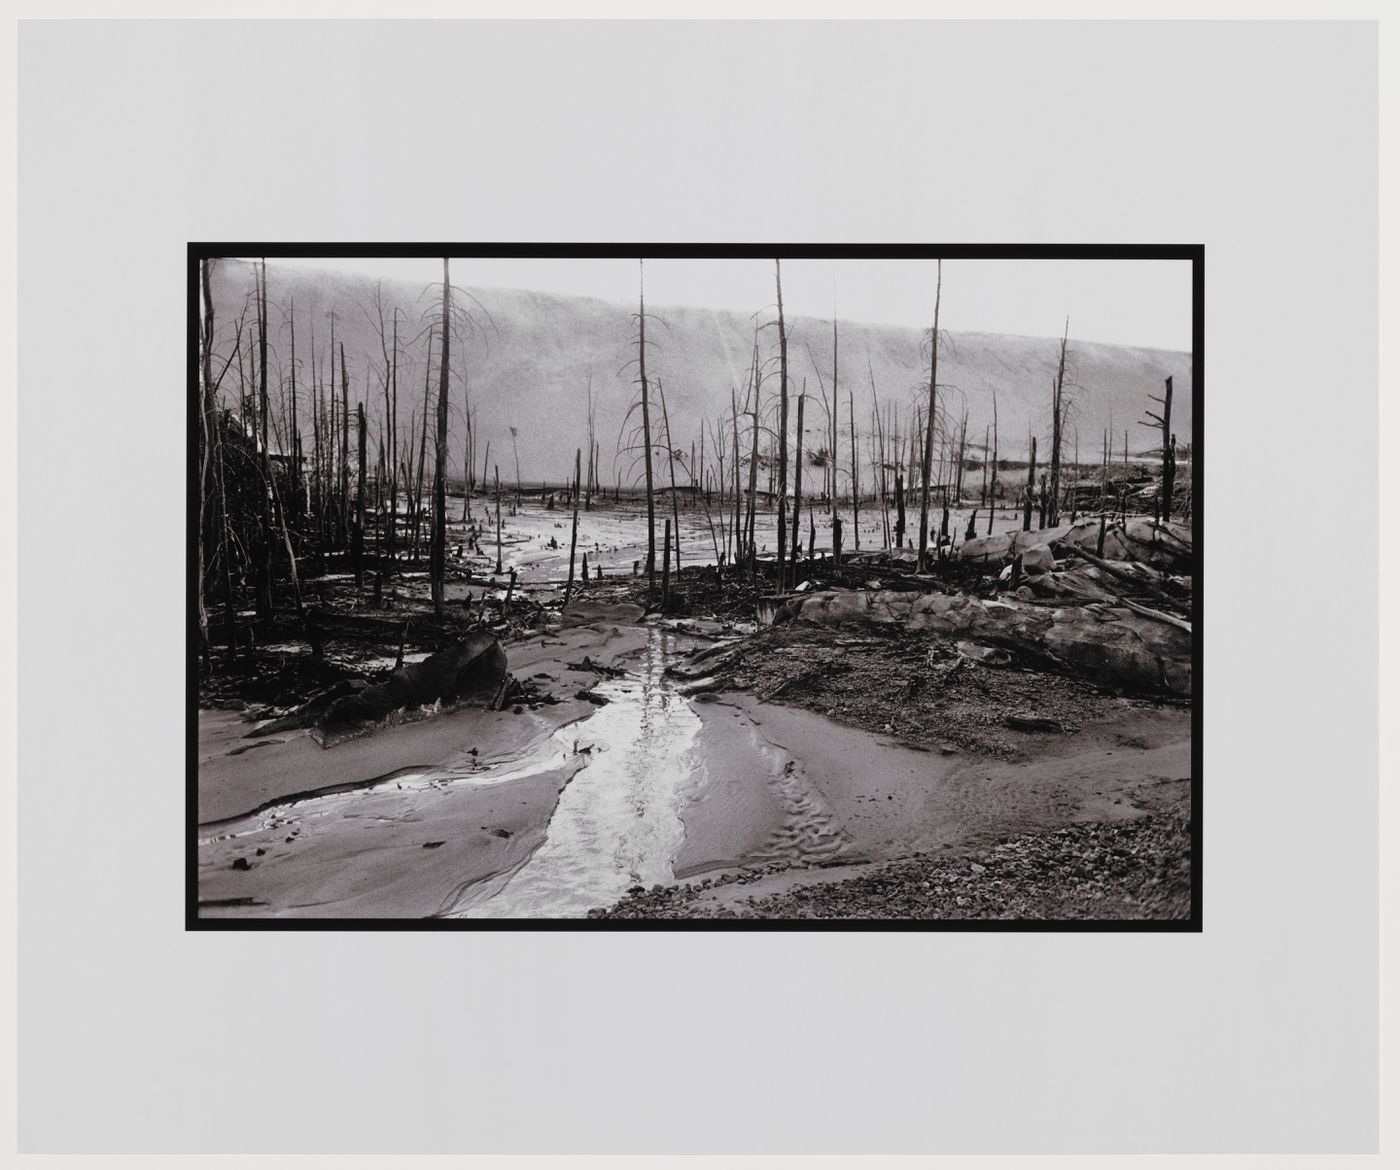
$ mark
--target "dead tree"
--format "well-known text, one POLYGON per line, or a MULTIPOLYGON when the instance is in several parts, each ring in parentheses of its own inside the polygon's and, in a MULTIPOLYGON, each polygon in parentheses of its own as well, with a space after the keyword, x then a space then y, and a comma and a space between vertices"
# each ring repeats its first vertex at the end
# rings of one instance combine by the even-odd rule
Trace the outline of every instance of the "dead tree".
POLYGON ((301 454, 301 444, 298 415, 297 370, 295 336, 294 297, 289 302, 290 355, 289 378, 291 399, 289 421, 289 438, 291 473, 290 491, 293 515, 301 515, 308 504, 302 479, 301 454))
POLYGON ((848 414, 850 422, 850 432, 852 467, 851 472, 851 487, 853 510, 853 545, 857 552, 860 548, 859 508, 858 437, 858 429, 854 409, 853 391, 848 391, 848 414))
POLYGON ((349 507, 349 409, 348 405, 349 383, 343 340, 340 347, 341 381, 342 390, 341 405, 341 440, 338 518, 338 538, 341 549, 348 544, 349 507))
MULTIPOLYGON (((1173 391, 1173 380, 1168 376, 1165 381, 1165 397, 1149 395, 1150 399, 1162 405, 1162 415, 1146 410, 1147 417, 1140 425, 1160 427, 1162 442, 1162 482, 1160 492, 1160 512, 1162 520, 1170 520, 1176 467, 1175 450, 1176 441, 1171 429, 1171 411, 1173 391)), ((1126 460, 1126 439, 1125 435, 1125 464, 1126 460)))
POLYGON ((757 339, 755 339, 750 391, 753 402, 751 438, 752 442, 750 466, 747 516, 746 555, 751 577, 756 570, 756 516, 757 478, 759 462, 758 447, 760 420, 759 408, 760 392, 757 339))
POLYGON ((778 447, 777 528, 777 564, 778 574, 777 588, 780 593, 784 590, 786 576, 786 493, 787 471, 788 399, 788 359, 787 336, 782 297, 781 272, 781 261, 775 258, 780 360, 780 402, 778 447))
POLYGON ((654 484, 648 383, 645 364, 646 352, 645 326, 646 316, 644 294, 644 261, 639 260, 638 360, 641 389, 641 404, 648 525, 648 542, 647 569, 649 594, 654 588, 656 561, 654 484))
POLYGON ((1068 324, 1067 316, 1060 349, 1057 373, 1052 388, 1052 442, 1049 481, 1049 510, 1048 523, 1052 528, 1058 524, 1060 478, 1064 405, 1063 396, 1066 363, 1068 324))
POLYGON ((399 350, 397 331, 399 308, 394 306, 391 331, 387 329, 383 318, 382 282, 376 286, 375 303, 384 369, 385 418, 380 448, 387 447, 387 457, 384 461, 388 480, 388 502, 386 530, 376 572, 375 597, 382 603, 383 584, 391 577, 396 560, 398 485, 397 373, 399 350))
POLYGON ((201 259, 201 288, 203 303, 203 316, 200 337, 201 359, 201 389, 200 420, 201 430, 200 503, 197 542, 197 609, 201 651, 207 661, 210 647, 208 614, 205 601, 206 533, 208 509, 213 487, 216 437, 218 426, 212 365, 212 348, 214 328, 214 311, 210 288, 210 260, 201 259))
POLYGON ((512 444, 514 461, 516 473, 515 508, 519 508, 521 504, 522 485, 520 467, 518 455, 517 428, 512 425, 509 429, 512 444))
POLYGON ((258 292, 258 390, 260 425, 260 460, 263 482, 262 486, 263 508, 257 571, 256 608, 260 617, 271 619, 273 612, 272 570, 272 498, 273 480, 269 441, 269 407, 267 383, 268 365, 268 318, 266 261, 263 257, 258 292))
MULTIPOLYGON (((663 423, 666 436, 670 490, 674 523, 676 569, 678 581, 680 572, 680 532, 677 491, 674 470, 675 459, 669 422, 669 417, 662 383, 658 377, 656 385, 663 412, 663 423)), ((669 555, 669 545, 665 555, 669 555)))
POLYGON ((503 572, 502 542, 501 498, 498 466, 493 466, 495 482, 496 512, 497 542, 497 553, 495 573, 499 575, 503 572))
POLYGON ((791 580, 796 583, 798 561, 801 547, 800 522, 802 495, 803 451, 805 392, 805 378, 803 378, 803 388, 798 397, 794 482, 794 505, 792 525, 791 556, 791 580))
POLYGON ((464 503, 462 523, 467 523, 471 518, 470 504, 474 483, 473 437, 474 433, 470 403, 469 380, 468 373, 464 366, 463 372, 465 437, 464 442, 464 458, 463 491, 464 503))
POLYGON ((1037 441, 1033 435, 1030 440, 1028 472, 1025 490, 1023 522, 1023 531, 1030 531, 1035 490, 1036 451, 1037 441))
POLYGON ((410 554, 410 561, 417 564, 421 529, 424 470, 425 464, 431 389, 431 368, 433 333, 430 327, 427 340, 427 360, 425 366, 425 376, 422 414, 418 421, 420 439, 416 475, 410 464, 409 475, 413 483, 412 524, 410 554))
POLYGON ((671 535, 671 518, 666 516, 665 521, 662 573, 661 612, 668 612, 669 602, 670 562, 669 548, 671 535))
POLYGON ((357 406, 358 450, 357 488, 355 510, 355 519, 351 542, 352 559, 355 582, 357 589, 362 585, 363 573, 363 551, 365 524, 366 471, 366 450, 367 432, 364 402, 358 402, 357 406))
POLYGON ((997 402, 995 389, 992 393, 993 416, 992 437, 991 471, 989 493, 989 510, 987 534, 991 535, 995 518, 997 486, 998 442, 998 425, 997 402))
POLYGON ((587 386, 587 424, 589 453, 589 462, 584 489, 585 495, 584 506, 586 511, 591 511, 591 504, 597 470, 595 464, 595 427, 596 423, 595 406, 592 390, 592 373, 590 365, 587 386))
MULTIPOLYGON (((576 448, 574 479, 572 524, 568 578, 563 604, 567 605, 571 597, 574 580, 578 530, 580 478, 581 451, 576 448)), ((587 561, 585 552, 584 565, 584 578, 587 578, 587 561)))
POLYGON ((446 550, 446 515, 445 498, 451 321, 451 290, 448 258, 443 257, 442 336, 435 450, 435 463, 430 571, 431 593, 435 614, 441 618, 444 605, 446 550))
POLYGON ((832 363, 833 385, 830 418, 830 499, 833 533, 833 559, 836 564, 840 563, 839 519, 837 506, 839 461, 837 457, 839 432, 838 426, 839 412, 839 328, 833 304, 833 346, 832 363))
POLYGON ((902 461, 896 464, 895 477, 895 495, 896 519, 894 532, 895 536, 895 546, 903 549, 904 543, 906 520, 906 503, 902 461))
POLYGON ((877 447, 877 458, 876 462, 877 480, 876 487, 880 497, 882 525, 882 544, 887 548, 891 541, 891 530, 889 516, 889 495, 888 488, 886 439, 876 386, 873 376, 873 367, 867 353, 867 366, 872 395, 873 417, 877 447))
POLYGON ((732 543, 731 564, 738 564, 743 556, 740 548, 741 532, 742 502, 740 472, 739 422, 736 387, 731 383, 731 425, 734 510, 733 521, 731 525, 731 539, 732 543))
MULTIPOLYGON (((960 505, 962 501, 968 415, 964 408, 961 419, 957 452, 957 463, 954 475, 954 495, 956 502, 960 505)), ((947 499, 945 492, 945 504, 947 499)))
POLYGON ((927 571, 927 556, 930 480, 936 412, 937 365, 939 334, 939 318, 941 303, 941 258, 938 265, 935 307, 931 341, 931 359, 928 404, 922 463, 922 474, 919 543, 916 571, 921 574, 927 571))

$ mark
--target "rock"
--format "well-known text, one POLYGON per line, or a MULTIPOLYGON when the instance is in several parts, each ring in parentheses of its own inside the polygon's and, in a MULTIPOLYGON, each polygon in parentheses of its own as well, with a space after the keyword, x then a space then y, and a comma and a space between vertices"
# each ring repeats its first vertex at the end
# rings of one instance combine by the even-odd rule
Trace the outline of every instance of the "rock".
POLYGON ((970 864, 970 868, 973 874, 980 875, 986 872, 986 866, 975 862, 970 864))
POLYGON ((251 869, 251 864, 246 857, 238 857, 232 863, 231 868, 240 871, 247 871, 251 869))
POLYGON ((431 841, 422 843, 422 848, 427 849, 435 849, 440 847, 446 843, 442 841, 431 841))

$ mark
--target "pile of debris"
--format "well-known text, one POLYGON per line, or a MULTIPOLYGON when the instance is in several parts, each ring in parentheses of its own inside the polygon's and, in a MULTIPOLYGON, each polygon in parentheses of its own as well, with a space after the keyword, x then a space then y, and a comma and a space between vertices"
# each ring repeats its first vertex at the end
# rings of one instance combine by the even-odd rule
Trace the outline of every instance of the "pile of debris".
POLYGON ((879 587, 811 589, 767 599, 758 612, 765 625, 793 621, 829 626, 893 624, 910 631, 926 630, 1013 653, 1019 657, 1124 692, 1190 698, 1193 651, 1191 532, 1183 526, 1136 519, 1110 526, 1104 521, 1028 531, 1014 531, 965 542, 956 557, 996 576, 997 587, 987 595, 970 592, 917 592, 879 587))

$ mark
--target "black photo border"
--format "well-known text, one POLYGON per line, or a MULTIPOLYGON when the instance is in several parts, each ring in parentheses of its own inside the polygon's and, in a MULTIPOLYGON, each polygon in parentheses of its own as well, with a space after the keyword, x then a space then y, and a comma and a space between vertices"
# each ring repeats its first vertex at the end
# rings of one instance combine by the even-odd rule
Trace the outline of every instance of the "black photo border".
POLYGON ((185 929, 189 931, 500 931, 817 932, 840 931, 913 932, 1153 932, 1202 933, 1203 594, 1204 430, 1204 244, 794 243, 593 243, 407 242, 403 243, 208 241, 187 244, 187 385, 185 823, 185 929), (423 918, 359 919, 200 918, 198 911, 198 720, 199 632, 197 602, 199 499, 198 449, 199 435, 199 268, 201 260, 229 256, 280 258, 366 258, 760 259, 973 260, 1188 260, 1192 265, 1193 659, 1192 669, 1191 914, 1179 920, 1005 920, 685 919, 678 920, 514 919, 490 920, 423 918))

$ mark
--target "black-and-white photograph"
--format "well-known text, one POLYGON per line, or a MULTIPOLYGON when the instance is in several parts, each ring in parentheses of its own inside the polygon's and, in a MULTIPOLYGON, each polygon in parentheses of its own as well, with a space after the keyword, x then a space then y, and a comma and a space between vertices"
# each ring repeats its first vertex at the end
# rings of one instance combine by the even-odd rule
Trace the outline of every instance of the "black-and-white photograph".
POLYGON ((192 662, 199 697, 192 799, 195 919, 504 920, 1194 924, 1193 696, 1196 493, 1193 255, 1071 257, 774 255, 259 256, 192 247, 192 662))

